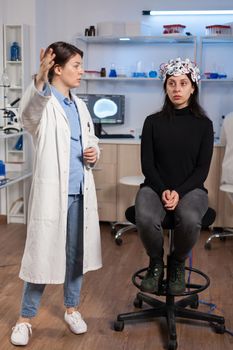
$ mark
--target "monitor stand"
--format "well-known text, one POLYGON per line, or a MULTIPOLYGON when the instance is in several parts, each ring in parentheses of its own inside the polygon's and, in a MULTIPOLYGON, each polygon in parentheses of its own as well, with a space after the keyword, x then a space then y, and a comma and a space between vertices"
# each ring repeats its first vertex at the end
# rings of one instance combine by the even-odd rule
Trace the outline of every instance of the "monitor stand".
POLYGON ((102 133, 102 124, 100 123, 94 123, 94 127, 95 135, 98 137, 100 137, 102 133))

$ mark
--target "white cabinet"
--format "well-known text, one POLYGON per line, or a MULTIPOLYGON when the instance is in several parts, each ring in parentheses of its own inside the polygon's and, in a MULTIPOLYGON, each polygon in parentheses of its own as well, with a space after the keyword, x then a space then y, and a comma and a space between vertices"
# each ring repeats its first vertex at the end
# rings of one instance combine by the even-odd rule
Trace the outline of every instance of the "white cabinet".
POLYGON ((117 213, 116 201, 117 197, 117 144, 100 144, 101 157, 93 171, 96 187, 96 192, 97 196, 99 217, 100 221, 116 221, 117 213))
POLYGON ((29 28, 25 25, 4 25, 3 31, 4 35, 4 48, 3 63, 5 71, 9 78, 10 85, 7 91, 7 98, 9 103, 11 103, 18 98, 20 98, 26 86, 30 80, 30 71, 29 56, 30 52, 29 43, 29 28), (11 47, 14 42, 17 42, 19 46, 19 59, 15 60, 11 60, 11 47))
MULTIPOLYGON (((10 134, 6 134, 0 129, 0 158, 5 161, 6 165, 8 182, 3 186, 1 186, 1 200, 0 204, 1 214, 6 214, 8 223, 13 222, 26 223, 27 211, 27 200, 30 186, 30 182, 32 158, 32 145, 30 135, 23 131, 18 133, 10 134)), ((0 87, 5 97, 1 103, 1 107, 11 110, 10 104, 16 100, 21 98, 24 91, 30 80, 30 70, 29 57, 30 53, 29 44, 29 28, 25 25, 3 25, 3 69, 4 75, 8 77, 9 82, 8 86, 0 87), (11 47, 14 42, 17 42, 19 49, 18 57, 12 59, 11 51, 11 47)), ((1 127, 5 126, 10 122, 10 118, 3 118, 5 112, 1 109, 0 124, 1 127)), ((14 119, 17 118, 19 101, 13 106, 12 111, 15 115, 14 119)))
POLYGON ((0 196, 4 195, 4 188, 6 193, 6 206, 7 222, 10 223, 16 222, 25 224, 27 219, 27 206, 30 183, 30 178, 32 174, 32 163, 30 150, 32 146, 31 141, 31 136, 26 132, 21 132, 13 134, 6 134, 1 131, 0 134, 0 144, 1 148, 4 147, 5 151, 5 158, 4 160, 6 168, 6 183, 1 185, 0 186, 1 191, 0 196))
POLYGON ((141 175, 140 158, 140 143, 120 143, 116 141, 115 143, 109 143, 102 141, 100 144, 101 156, 97 166, 93 170, 96 187, 99 217, 100 221, 121 222, 125 222, 125 211, 127 207, 134 204, 136 195, 138 188, 131 186, 127 186, 120 183, 120 179, 125 176, 141 175))

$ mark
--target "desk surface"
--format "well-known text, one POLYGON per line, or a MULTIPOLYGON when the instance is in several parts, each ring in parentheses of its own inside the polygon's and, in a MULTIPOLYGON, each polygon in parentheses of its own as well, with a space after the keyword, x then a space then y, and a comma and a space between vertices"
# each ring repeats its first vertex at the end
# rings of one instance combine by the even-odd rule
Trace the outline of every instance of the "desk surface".
MULTIPOLYGON (((139 138, 129 139, 118 139, 115 138, 111 139, 99 139, 99 144, 136 144, 140 145, 141 144, 141 140, 139 138)), ((224 147, 223 145, 217 142, 215 144, 214 142, 214 147, 224 147)))
POLYGON ((103 144, 140 144, 141 142, 139 138, 137 139, 138 138, 132 139, 118 139, 114 138, 112 139, 99 139, 99 143, 101 144, 105 143, 103 144))
POLYGON ((2 185, 0 185, 0 189, 6 188, 7 187, 13 184, 23 180, 31 176, 33 172, 26 170, 23 171, 7 172, 6 176, 7 180, 7 182, 2 185))

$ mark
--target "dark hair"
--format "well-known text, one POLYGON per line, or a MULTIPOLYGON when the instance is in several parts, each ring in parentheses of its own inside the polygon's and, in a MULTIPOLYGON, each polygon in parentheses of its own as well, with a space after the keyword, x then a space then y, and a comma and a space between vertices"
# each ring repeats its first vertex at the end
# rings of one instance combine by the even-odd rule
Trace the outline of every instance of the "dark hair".
POLYGON ((49 70, 48 77, 50 83, 51 83, 54 76, 54 66, 57 65, 64 66, 70 58, 78 54, 82 57, 83 57, 83 51, 82 51, 75 46, 71 44, 65 42, 59 41, 60 42, 55 42, 49 45, 45 51, 46 54, 50 48, 53 49, 53 53, 56 55, 54 59, 54 63, 53 67, 49 70))
MULTIPOLYGON (((190 81, 194 90, 189 99, 188 104, 189 107, 191 112, 197 117, 207 117, 206 113, 202 107, 200 105, 198 101, 198 91, 199 93, 197 82, 193 82, 191 78, 191 74, 186 74, 190 81)), ((167 75, 163 86, 165 93, 165 98, 163 106, 161 111, 163 115, 165 115, 171 118, 175 115, 175 108, 173 104, 170 100, 166 92, 167 81, 171 76, 172 75, 167 75)))

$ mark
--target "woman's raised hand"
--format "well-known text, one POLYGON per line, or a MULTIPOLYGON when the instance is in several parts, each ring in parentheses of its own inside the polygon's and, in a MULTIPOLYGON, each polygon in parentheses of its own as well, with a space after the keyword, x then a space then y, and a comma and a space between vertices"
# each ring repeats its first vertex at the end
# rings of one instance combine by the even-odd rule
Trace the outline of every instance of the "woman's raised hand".
POLYGON ((52 48, 51 48, 46 52, 46 54, 44 49, 41 49, 40 54, 40 68, 38 73, 36 76, 35 84, 37 89, 40 91, 42 91, 45 83, 48 82, 48 75, 49 71, 52 67, 54 65, 54 61, 55 55, 53 52, 52 48))

